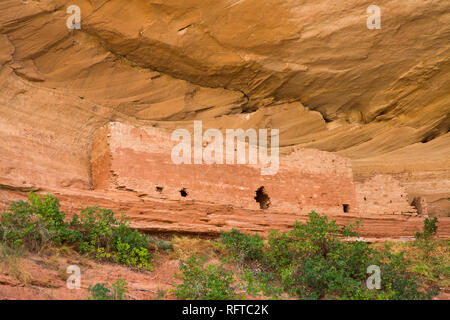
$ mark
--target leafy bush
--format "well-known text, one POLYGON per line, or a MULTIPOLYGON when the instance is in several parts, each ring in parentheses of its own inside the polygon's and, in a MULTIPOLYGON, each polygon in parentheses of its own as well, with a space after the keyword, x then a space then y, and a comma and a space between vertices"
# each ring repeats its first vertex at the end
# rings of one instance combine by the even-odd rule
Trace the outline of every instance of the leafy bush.
POLYGON ((0 240, 10 246, 16 248, 24 245, 32 251, 38 251, 43 244, 50 242, 61 243, 70 237, 71 231, 67 229, 66 223, 64 221, 65 217, 65 213, 59 210, 59 201, 51 195, 47 195, 41 198, 34 193, 29 193, 28 202, 22 201, 12 202, 8 210, 1 215, 0 228, 0 240))
POLYGON ((432 251, 434 251, 437 245, 436 241, 433 239, 437 232, 437 224, 438 220, 435 216, 433 219, 425 218, 424 223, 423 232, 416 232, 415 237, 415 243, 414 241, 415 246, 423 251, 424 257, 425 259, 429 259, 432 251))
POLYGON ((415 237, 418 240, 430 240, 435 234, 436 236, 438 226, 437 225, 438 220, 436 216, 432 219, 426 218, 424 221, 424 228, 423 232, 416 232, 415 237))
POLYGON ((127 283, 120 277, 116 282, 111 285, 111 289, 109 289, 107 283, 98 283, 93 286, 89 286, 88 289, 90 296, 87 298, 90 300, 123 300, 123 295, 129 291, 126 289, 127 283))
POLYGON ((292 247, 292 239, 285 233, 280 234, 275 230, 269 233, 268 241, 269 247, 265 254, 265 261, 271 269, 283 269, 289 266, 293 258, 297 251, 292 247))
POLYGON ((78 235, 77 240, 79 240, 79 248, 81 252, 93 252, 97 250, 97 248, 103 247, 108 252, 113 246, 113 228, 119 223, 115 217, 113 211, 96 207, 88 207, 80 212, 80 216, 75 214, 70 224, 72 228, 78 230, 78 235))
POLYGON ((119 239, 115 247, 117 251, 115 258, 115 261, 129 266, 135 266, 141 268, 146 269, 151 271, 153 269, 149 263, 150 255, 147 248, 143 247, 131 247, 129 243, 123 242, 119 239))
POLYGON ((89 293, 90 291, 90 296, 87 298, 90 300, 111 300, 111 290, 108 288, 106 283, 98 283, 93 286, 94 287, 90 286, 88 288, 89 293))
MULTIPOLYGON (((387 250, 381 253, 371 248, 367 243, 359 241, 344 241, 345 238, 358 235, 355 231, 360 224, 348 225, 341 228, 334 221, 313 211, 309 215, 309 220, 304 223, 296 222, 291 230, 287 233, 279 233, 273 230, 269 235, 267 248, 263 248, 263 242, 255 241, 255 237, 245 236, 234 230, 229 233, 222 233, 221 239, 230 248, 235 256, 257 259, 262 265, 261 270, 255 272, 245 271, 243 278, 247 283, 247 291, 252 295, 261 290, 265 295, 270 294, 277 296, 283 292, 304 299, 336 299, 427 299, 436 293, 432 291, 421 293, 419 279, 407 271, 407 262, 401 255, 393 254, 387 250), (381 267, 381 290, 369 290, 366 286, 367 275, 366 270, 369 265, 376 265, 381 267)), ((435 228, 429 227, 430 233, 435 232, 435 228)))
POLYGON ((262 258, 262 251, 264 244, 263 240, 260 236, 256 234, 252 236, 243 234, 234 228, 231 232, 221 232, 221 240, 225 245, 229 249, 233 252, 235 256, 239 258, 240 261, 258 259, 262 258))
POLYGON ((149 237, 148 239, 149 243, 153 244, 158 250, 169 250, 173 249, 173 246, 171 242, 160 239, 153 237, 149 237))
POLYGON ((119 219, 115 218, 112 210, 95 207, 88 207, 81 211, 80 215, 75 214, 70 223, 65 222, 65 213, 61 211, 58 199, 49 194, 42 197, 34 193, 29 193, 28 202, 22 201, 13 202, 10 206, 9 210, 1 215, 0 226, 0 240, 9 246, 16 248, 25 247, 35 252, 46 243, 53 243, 59 245, 64 243, 73 245, 82 253, 95 254, 96 258, 111 260, 128 265, 151 270, 149 262, 151 256, 148 250, 148 237, 129 227, 125 215, 119 219))
POLYGON ((113 243, 117 244, 119 242, 123 243, 127 243, 132 249, 136 248, 140 249, 141 248, 147 248, 149 241, 148 236, 141 234, 136 230, 133 230, 128 227, 128 222, 127 217, 123 216, 117 223, 117 226, 113 226, 113 243))
POLYGON ((81 212, 80 217, 75 214, 70 226, 79 229, 80 251, 85 252, 96 252, 96 257, 100 259, 114 259, 116 262, 149 270, 152 270, 149 260, 151 257, 148 248, 148 237, 140 234, 137 230, 133 230, 128 227, 127 220, 123 215, 121 219, 114 218, 114 212, 108 209, 104 209, 96 207, 88 207, 81 212))
POLYGON ((419 282, 415 275, 407 271, 409 264, 409 262, 405 260, 403 252, 397 253, 392 253, 388 251, 383 251, 383 257, 384 263, 381 268, 382 275, 381 282, 382 287, 391 289, 391 299, 396 300, 408 300, 431 299, 433 295, 438 295, 438 291, 432 290, 421 292, 419 286, 419 282))
POLYGON ((233 274, 224 270, 220 267, 213 265, 204 266, 204 261, 199 260, 194 254, 186 262, 180 261, 180 269, 182 272, 184 282, 176 287, 176 297, 183 299, 190 299, 195 300, 199 299, 204 300, 221 300, 236 299, 235 289, 232 285, 233 281, 233 274))
POLYGON ((279 286, 276 280, 276 274, 266 271, 261 270, 259 271, 252 271, 248 269, 245 269, 241 279, 245 281, 244 288, 247 292, 249 294, 256 298, 261 291, 264 296, 271 296, 276 299, 284 292, 283 288, 279 286))

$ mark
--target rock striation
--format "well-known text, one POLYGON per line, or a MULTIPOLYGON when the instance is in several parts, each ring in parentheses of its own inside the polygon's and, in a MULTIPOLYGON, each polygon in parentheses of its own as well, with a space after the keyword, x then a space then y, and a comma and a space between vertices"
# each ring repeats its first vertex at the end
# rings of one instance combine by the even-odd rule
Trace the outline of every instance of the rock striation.
MULTIPOLYGON (((450 3, 446 0, 378 0, 381 11, 381 29, 369 30, 366 25, 369 1, 348 2, 297 0, 221 0, 213 1, 137 0, 131 1, 105 0, 5 0, 0 2, 0 198, 4 205, 31 190, 59 193, 70 208, 69 202, 100 203, 117 209, 130 208, 137 226, 143 229, 213 233, 232 220, 249 231, 289 225, 296 216, 303 217, 297 200, 303 201, 303 208, 314 207, 331 213, 366 217, 373 229, 366 234, 374 237, 403 236, 420 225, 424 216, 439 216, 444 226, 450 215, 450 3), (121 154, 97 139, 112 122, 127 128, 167 135, 176 128, 192 129, 193 120, 202 120, 205 128, 232 129, 271 128, 280 130, 280 151, 285 164, 280 169, 280 175, 289 172, 284 185, 242 177, 221 171, 207 173, 215 177, 232 180, 230 185, 246 188, 245 194, 233 187, 219 197, 218 189, 185 184, 190 196, 226 207, 224 203, 230 202, 233 219, 218 218, 216 225, 188 216, 201 217, 206 209, 190 199, 160 199, 155 185, 161 183, 146 176, 149 183, 144 186, 142 177, 121 165, 139 146, 126 131, 122 143, 133 147, 121 154), (262 214, 279 210, 290 218, 268 218, 267 226, 257 227, 257 219, 247 210, 261 211, 253 198, 259 186, 264 186, 271 199, 271 207, 262 214), (338 159, 351 174, 337 173, 338 188, 324 171, 330 159, 338 159), (66 23, 70 13, 65 10, 74 3, 81 8, 81 30, 68 30, 66 23), (302 163, 311 170, 327 158, 307 182, 318 186, 317 203, 306 200, 315 193, 297 180, 306 178, 302 163), (166 217, 143 219, 139 212, 175 209, 166 217), (112 163, 94 162, 109 152, 112 163), (103 163, 117 173, 117 181, 107 170, 101 171, 103 163), (310 155, 319 162, 306 160, 310 155)), ((142 175, 150 175, 140 157, 133 155, 142 175)), ((179 184, 166 182, 165 193, 171 190, 178 198, 179 184)))

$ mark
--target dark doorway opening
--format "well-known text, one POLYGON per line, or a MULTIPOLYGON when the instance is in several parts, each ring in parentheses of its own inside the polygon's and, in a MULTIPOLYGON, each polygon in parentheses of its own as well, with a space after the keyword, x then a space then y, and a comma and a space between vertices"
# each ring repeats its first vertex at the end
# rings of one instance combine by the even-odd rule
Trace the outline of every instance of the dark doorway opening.
POLYGON ((163 189, 164 188, 160 186, 156 186, 156 190, 157 192, 162 193, 163 189))
POLYGON ((344 213, 348 213, 350 208, 349 204, 343 204, 343 211, 344 213))
POLYGON ((267 193, 263 185, 256 190, 256 196, 253 198, 260 204, 260 208, 264 210, 269 208, 271 204, 269 195, 267 193))

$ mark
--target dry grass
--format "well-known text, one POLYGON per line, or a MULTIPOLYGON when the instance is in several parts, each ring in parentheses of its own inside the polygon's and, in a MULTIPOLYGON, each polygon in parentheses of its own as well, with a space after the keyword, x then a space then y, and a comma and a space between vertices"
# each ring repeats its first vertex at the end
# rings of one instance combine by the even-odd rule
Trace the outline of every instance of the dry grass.
POLYGON ((52 245, 48 245, 41 248, 38 254, 42 259, 42 263, 47 269, 54 270, 58 272, 58 277, 63 280, 68 277, 62 275, 66 273, 64 266, 67 264, 68 260, 75 258, 80 258, 79 254, 76 251, 69 247, 64 245, 59 247, 52 245))
POLYGON ((57 272, 57 275, 58 279, 62 280, 62 281, 66 282, 70 275, 70 274, 67 273, 67 269, 65 268, 59 268, 57 272))
POLYGON ((70 247, 65 245, 59 246, 57 246, 53 244, 47 244, 43 246, 42 246, 38 253, 39 256, 50 256, 65 257, 69 257, 78 256, 79 255, 77 251, 70 247))
POLYGON ((4 245, 0 245, 0 251, 1 263, 2 269, 8 273, 9 275, 23 284, 27 284, 31 282, 32 276, 30 272, 28 272, 24 266, 23 259, 24 253, 22 250, 12 249, 4 245))
POLYGON ((169 256, 171 259, 175 259, 186 260, 192 255, 207 257, 209 259, 213 259, 222 256, 226 256, 226 251, 219 243, 209 240, 197 238, 175 237, 172 241, 173 250, 170 252, 169 256))
POLYGON ((373 244, 374 248, 381 249, 386 246, 394 253, 404 252, 404 256, 406 260, 412 262, 408 268, 410 272, 417 274, 427 281, 430 285, 437 284, 441 289, 450 290, 450 241, 446 240, 442 241, 437 240, 433 240, 430 242, 433 247, 433 249, 428 252, 422 247, 414 242, 389 242, 377 244, 373 244))

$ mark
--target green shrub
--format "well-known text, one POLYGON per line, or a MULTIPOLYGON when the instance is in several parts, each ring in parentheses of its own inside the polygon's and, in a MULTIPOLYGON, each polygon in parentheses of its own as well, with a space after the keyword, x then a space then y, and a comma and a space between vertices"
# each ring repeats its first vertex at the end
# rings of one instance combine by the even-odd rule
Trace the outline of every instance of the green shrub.
POLYGON ((171 242, 170 241, 166 241, 162 239, 160 239, 153 237, 149 237, 148 239, 149 243, 151 243, 156 246, 157 249, 160 250, 169 250, 173 249, 173 246, 171 242))
POLYGON ((264 247, 264 243, 262 238, 256 234, 252 236, 243 234, 239 231, 233 228, 231 232, 221 232, 221 240, 224 244, 226 248, 230 249, 235 256, 241 261, 259 259, 262 257, 262 251, 264 247))
POLYGON ((233 281, 233 274, 224 270, 220 267, 213 265, 204 266, 204 261, 199 260, 194 254, 186 262, 180 261, 180 269, 183 275, 183 283, 177 286, 176 292, 176 296, 181 299, 202 300, 220 300, 237 299, 235 289, 232 285, 233 281))
POLYGON ((364 279, 353 277, 347 271, 344 264, 344 259, 328 259, 322 256, 318 255, 314 257, 310 257, 300 264, 294 272, 294 280, 298 285, 298 289, 297 294, 301 297, 314 299, 330 297, 335 297, 348 298, 358 289, 362 289, 364 285, 364 279))
POLYGON ((108 288, 106 283, 98 283, 93 286, 94 287, 90 286, 89 285, 88 290, 90 294, 91 295, 87 298, 90 300, 111 300, 111 290, 108 288))
POLYGON ((254 274, 251 270, 247 269, 243 272, 242 278, 246 283, 245 288, 248 294, 249 294, 253 297, 257 297, 259 292, 261 289, 261 287, 254 274))
POLYGON ((126 288, 127 284, 122 278, 119 278, 116 282, 112 284, 112 291, 114 300, 122 300, 124 294, 129 292, 128 291, 126 288))
POLYGON ((80 243, 79 247, 81 252, 93 252, 102 246, 107 251, 111 250, 113 246, 113 228, 118 225, 119 221, 115 218, 112 210, 95 207, 88 207, 80 212, 80 217, 75 213, 70 225, 79 231, 79 237, 80 243))
POLYGON ((129 266, 134 266, 152 271, 152 267, 149 263, 150 255, 147 248, 143 247, 131 247, 129 243, 123 242, 119 239, 115 247, 117 251, 115 258, 115 261, 129 266))
POLYGON ((272 272, 261 270, 257 271, 253 271, 246 269, 241 279, 247 283, 243 287, 247 292, 253 296, 257 296, 261 292, 265 296, 269 297, 271 296, 275 299, 284 292, 284 288, 279 286, 279 282, 276 278, 276 274, 272 272))
POLYGON ((285 233, 279 234, 278 231, 270 231, 268 239, 268 243, 269 247, 265 254, 265 262, 272 270, 283 269, 290 265, 296 252, 292 245, 292 239, 285 233))
POLYGON ((112 210, 95 207, 88 207, 80 212, 80 216, 74 215, 70 226, 78 230, 79 249, 81 252, 96 253, 97 259, 112 259, 119 263, 149 270, 153 270, 149 262, 151 256, 148 250, 148 237, 140 234, 137 230, 132 230, 128 225, 127 219, 124 215, 119 219, 115 218, 112 210))
POLYGON ((127 219, 123 216, 119 219, 115 218, 112 210, 95 207, 88 207, 81 212, 80 217, 75 215, 71 223, 71 227, 77 227, 80 231, 80 243, 79 247, 81 252, 96 252, 96 257, 100 259, 113 259, 119 263, 149 270, 153 269, 149 263, 151 256, 148 250, 148 237, 140 234, 137 230, 133 230, 128 227, 127 219))
POLYGON ((129 228, 128 223, 127 217, 123 216, 122 217, 113 228, 113 243, 117 244, 120 240, 121 243, 127 243, 132 249, 136 248, 138 249, 143 248, 147 248, 149 241, 148 236, 141 234, 136 230, 129 228))
POLYGON ((417 276, 407 271, 409 264, 404 257, 404 252, 396 253, 392 253, 389 251, 383 251, 383 258, 384 262, 381 267, 382 276, 381 281, 382 288, 389 288, 391 291, 391 300, 419 300, 430 299, 439 293, 438 289, 422 290, 419 287, 421 283, 417 277, 417 276))
POLYGON ((109 289, 107 283, 98 283, 93 286, 89 286, 88 289, 90 296, 87 298, 90 300, 123 300, 123 295, 129 291, 126 289, 127 283, 120 277, 116 282, 111 285, 111 289, 109 289))
POLYGON ((96 258, 116 261, 127 265, 152 270, 149 261, 151 256, 148 250, 148 237, 129 227, 125 215, 119 219, 115 218, 112 210, 95 207, 88 207, 81 211, 80 215, 75 214, 69 224, 65 220, 65 213, 61 211, 58 199, 49 194, 42 197, 34 193, 30 193, 27 202, 23 201, 12 202, 8 210, 1 215, 0 226, 0 241, 14 248, 23 247, 35 252, 46 243, 52 243, 57 245, 70 244, 83 253, 95 254, 96 258))
POLYGON ((429 240, 434 236, 436 235, 438 227, 437 224, 438 220, 436 216, 432 219, 426 218, 424 221, 424 227, 423 232, 416 232, 415 236, 416 240, 429 240))
POLYGON ((7 211, 1 214, 0 229, 0 237, 3 242, 12 247, 19 247, 23 245, 32 251, 37 251, 44 244, 50 242, 61 243, 70 237, 71 232, 64 221, 65 217, 65 213, 59 210, 59 201, 51 195, 45 195, 42 199, 34 193, 30 193, 27 202, 21 200, 12 202, 7 211))
POLYGON ((437 245, 437 241, 434 241, 434 236, 436 235, 438 227, 437 224, 438 220, 436 216, 432 219, 426 218, 424 222, 423 232, 416 232, 415 239, 414 243, 416 247, 422 250, 425 259, 430 259, 431 254, 435 249, 437 245))
MULTIPOLYGON (((367 243, 360 241, 343 241, 350 236, 359 236, 356 232, 359 222, 354 225, 348 225, 341 228, 334 221, 313 211, 309 215, 309 220, 304 223, 296 222, 291 230, 287 233, 280 233, 273 231, 269 234, 268 247, 264 249, 259 244, 251 248, 257 248, 257 254, 252 255, 252 259, 258 259, 262 266, 261 270, 253 272, 245 270, 242 278, 247 284, 246 290, 252 295, 261 290, 266 295, 270 294, 276 297, 282 292, 305 299, 428 299, 437 292, 431 291, 426 292, 420 289, 421 282, 419 278, 407 271, 407 261, 400 255, 393 254, 386 250, 380 253, 370 247, 367 243), (381 266, 381 290, 370 290, 366 288, 367 268, 371 265, 381 266)), ((222 239, 233 251, 248 258, 250 236, 244 236, 234 229, 230 234, 222 234, 222 239)), ((435 228, 429 223, 429 234, 435 232, 435 228)))

